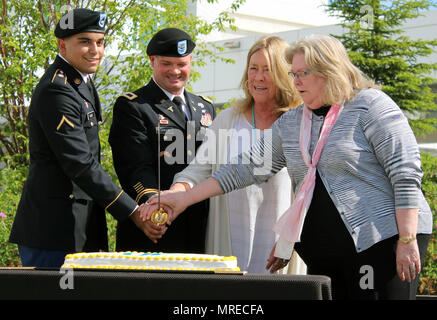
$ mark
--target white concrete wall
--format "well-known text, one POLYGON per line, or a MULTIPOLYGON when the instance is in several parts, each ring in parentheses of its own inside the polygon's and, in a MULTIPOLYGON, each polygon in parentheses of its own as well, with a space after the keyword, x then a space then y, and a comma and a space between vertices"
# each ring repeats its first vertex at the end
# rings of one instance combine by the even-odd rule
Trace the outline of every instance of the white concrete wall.
MULTIPOLYGON (((202 38, 204 41, 216 41, 234 38, 238 38, 253 34, 261 34, 293 30, 299 28, 333 24, 337 23, 338 19, 327 15, 323 6, 329 0, 271 0, 267 1, 263 0, 246 0, 232 16, 235 20, 234 23, 238 29, 237 31, 227 30, 224 32, 214 32, 202 38)), ((213 3, 209 3, 204 0, 199 0, 195 2, 189 2, 189 8, 188 12, 200 17, 208 22, 213 22, 221 11, 229 11, 233 0, 220 0, 213 3)))
MULTIPOLYGON (((241 96, 242 92, 239 87, 246 61, 248 51, 252 45, 261 35, 260 34, 240 38, 233 40, 241 42, 239 48, 226 49, 222 52, 218 53, 219 56, 235 60, 235 64, 228 64, 218 61, 214 63, 208 62, 204 67, 196 69, 201 73, 201 79, 193 83, 193 91, 199 94, 213 98, 216 103, 226 103, 233 99, 241 96)), ((404 29, 406 35, 413 39, 418 39, 429 40, 437 38, 437 10, 426 12, 424 16, 406 23, 404 29)), ((300 38, 310 34, 341 34, 343 31, 339 25, 329 25, 275 33, 271 33, 281 37, 290 43, 300 38)), ((433 54, 421 60, 428 63, 437 62, 437 54, 435 51, 433 54)), ((230 40, 222 40, 213 43, 219 46, 223 46, 223 44, 230 40)), ((437 72, 434 72, 433 77, 437 79, 437 72)))

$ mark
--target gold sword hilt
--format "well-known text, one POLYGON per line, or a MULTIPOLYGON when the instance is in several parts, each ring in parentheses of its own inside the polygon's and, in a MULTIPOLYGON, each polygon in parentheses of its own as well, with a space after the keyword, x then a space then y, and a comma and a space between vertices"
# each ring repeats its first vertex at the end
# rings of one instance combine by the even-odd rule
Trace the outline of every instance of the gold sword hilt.
POLYGON ((167 221, 167 217, 168 217, 167 213, 162 209, 164 208, 159 208, 159 210, 153 212, 151 218, 151 220, 154 224, 159 225, 164 225, 167 221))

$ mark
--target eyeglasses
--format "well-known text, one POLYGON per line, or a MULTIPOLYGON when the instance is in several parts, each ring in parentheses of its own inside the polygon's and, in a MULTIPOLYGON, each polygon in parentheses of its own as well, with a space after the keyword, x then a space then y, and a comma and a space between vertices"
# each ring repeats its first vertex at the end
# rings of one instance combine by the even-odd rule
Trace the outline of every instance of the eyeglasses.
POLYGON ((294 80, 295 79, 304 80, 308 75, 311 71, 311 69, 309 69, 305 71, 291 72, 288 73, 290 77, 294 80))

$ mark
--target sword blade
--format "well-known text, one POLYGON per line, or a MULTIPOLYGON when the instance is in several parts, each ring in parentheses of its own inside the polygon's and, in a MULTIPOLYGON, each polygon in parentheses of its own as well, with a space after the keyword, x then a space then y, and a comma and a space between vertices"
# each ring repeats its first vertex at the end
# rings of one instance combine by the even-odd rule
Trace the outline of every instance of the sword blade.
POLYGON ((158 119, 158 134, 157 132, 158 146, 157 158, 158 164, 158 211, 159 211, 161 207, 160 202, 161 181, 160 180, 160 142, 160 119, 158 119))

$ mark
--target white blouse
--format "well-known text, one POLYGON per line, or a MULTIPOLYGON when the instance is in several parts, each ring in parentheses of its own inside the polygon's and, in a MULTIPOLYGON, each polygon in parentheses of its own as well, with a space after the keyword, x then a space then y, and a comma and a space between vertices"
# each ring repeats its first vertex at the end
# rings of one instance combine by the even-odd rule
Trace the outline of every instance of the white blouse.
MULTIPOLYGON (((252 185, 243 189, 235 190, 227 194, 229 206, 229 215, 231 242, 232 254, 238 258, 240 268, 251 273, 268 273, 265 267, 272 248, 277 238, 272 228, 278 218, 290 206, 291 200, 291 180, 285 167, 266 182, 259 185, 252 185)), ((252 143, 255 131, 257 140, 264 134, 262 130, 254 130, 243 114, 239 114, 234 122, 234 132, 230 142, 230 147, 228 161, 229 162, 237 155, 250 149, 252 143)))

